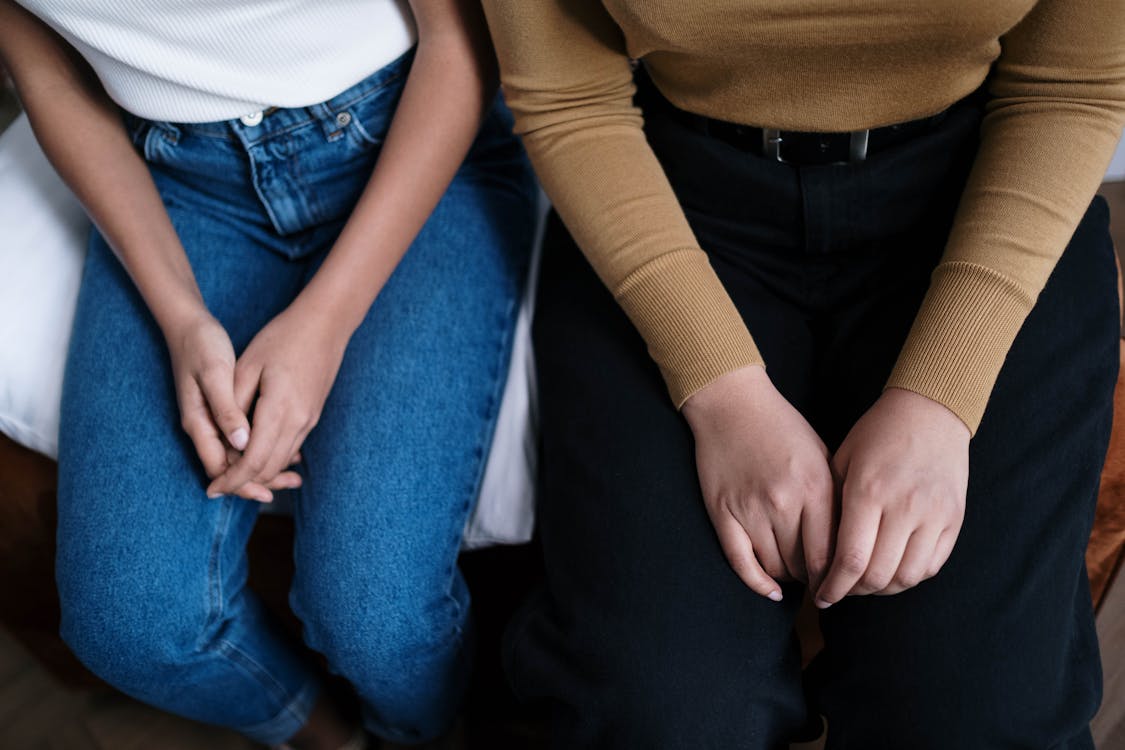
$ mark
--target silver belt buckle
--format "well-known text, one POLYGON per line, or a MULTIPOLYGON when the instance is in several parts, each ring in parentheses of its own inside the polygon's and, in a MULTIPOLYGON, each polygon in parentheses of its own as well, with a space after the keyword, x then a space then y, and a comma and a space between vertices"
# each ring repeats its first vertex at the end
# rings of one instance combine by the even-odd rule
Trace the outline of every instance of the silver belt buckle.
POLYGON ((849 161, 852 162, 864 161, 867 156, 870 134, 870 129, 850 132, 849 157, 849 161))
POLYGON ((763 143, 762 145, 764 157, 783 163, 787 163, 781 154, 781 144, 783 140, 780 129, 763 128, 762 133, 763 143))
MULTIPOLYGON (((762 133, 763 142, 762 146, 764 157, 783 163, 790 163, 782 156, 781 149, 784 139, 781 129, 763 128, 762 133)), ((849 159, 847 163, 864 161, 867 157, 870 134, 870 130, 850 131, 849 146, 849 159)))

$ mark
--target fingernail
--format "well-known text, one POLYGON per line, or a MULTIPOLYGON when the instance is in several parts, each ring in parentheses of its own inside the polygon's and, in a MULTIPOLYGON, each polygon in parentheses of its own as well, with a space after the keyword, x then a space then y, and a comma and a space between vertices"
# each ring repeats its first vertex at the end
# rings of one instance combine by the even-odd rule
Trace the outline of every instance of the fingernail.
POLYGON ((207 491, 207 497, 210 499, 216 499, 222 496, 222 493, 210 491, 207 491))
POLYGON ((238 450, 244 450, 248 443, 249 436, 248 431, 244 428, 239 428, 231 434, 229 439, 232 446, 238 450))
POLYGON ((831 603, 825 600, 818 597, 814 602, 815 606, 819 609, 825 609, 831 606, 831 603))
POLYGON ((774 590, 767 595, 769 599, 775 602, 778 602, 782 600, 782 594, 780 590, 774 590))

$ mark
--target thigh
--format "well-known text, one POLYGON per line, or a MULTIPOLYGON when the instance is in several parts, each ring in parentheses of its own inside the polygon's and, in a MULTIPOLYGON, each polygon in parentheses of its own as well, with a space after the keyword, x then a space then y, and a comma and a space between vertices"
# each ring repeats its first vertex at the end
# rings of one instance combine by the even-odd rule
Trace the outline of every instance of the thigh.
MULTIPOLYGON (((165 340, 128 275, 99 234, 92 233, 71 339, 63 394, 59 465, 58 578, 64 605, 78 598, 111 614, 122 605, 121 596, 140 618, 188 609, 197 615, 221 607, 222 578, 241 575, 241 547, 258 509, 237 499, 208 500, 204 492, 207 480, 188 437, 182 431, 165 340)), ((170 215, 190 259, 206 304, 240 344, 287 301, 301 277, 244 239, 229 223, 209 218, 180 199, 169 199, 163 183, 170 215)))
MULTIPOLYGON (((1117 364, 1118 331, 1114 265, 1105 204, 1098 198, 1085 217, 1011 349, 970 452, 970 480, 965 521, 952 556, 937 577, 895 597, 850 597, 821 617, 827 646, 810 674, 819 709, 829 717, 829 748, 896 748, 1093 747, 1086 727, 1100 700, 1100 673, 1089 593, 1083 561, 1109 429, 1117 364)), ((871 382, 882 383, 901 344, 901 335, 886 337, 880 354, 868 348, 871 382)), ((838 394, 852 412, 862 412, 870 395, 838 394)), ((855 332, 870 341, 871 329, 855 332)))
POLYGON ((358 641, 366 629, 399 614, 422 635, 435 629, 416 618, 426 616, 442 620, 441 634, 462 626, 468 597, 454 570, 464 524, 475 502, 507 372, 515 320, 524 283, 534 224, 534 196, 530 174, 517 142, 508 135, 495 147, 503 153, 482 152, 481 139, 493 134, 486 128, 468 159, 352 337, 320 421, 302 448, 308 478, 295 511, 297 525, 295 602, 307 613, 344 606, 354 613, 357 631, 350 633, 336 621, 318 639, 358 641))
MULTIPOLYGON (((805 714, 799 687, 799 661, 791 626, 801 591, 790 586, 784 603, 774 604, 750 592, 727 565, 705 511, 699 489, 690 430, 669 399, 665 386, 639 335, 590 268, 555 215, 548 223, 534 336, 539 378, 543 445, 539 521, 547 575, 545 594, 531 603, 509 631, 509 667, 516 690, 526 697, 546 697, 556 706, 558 747, 637 748, 677 747, 772 748, 799 730, 805 714)), ((800 327, 766 291, 742 286, 748 321, 772 318, 779 324, 758 341, 770 362, 800 361, 809 352, 790 343, 803 340, 800 327)), ((801 387, 787 382, 783 387, 799 400, 801 387)), ((778 372, 800 371, 781 364, 778 372)))

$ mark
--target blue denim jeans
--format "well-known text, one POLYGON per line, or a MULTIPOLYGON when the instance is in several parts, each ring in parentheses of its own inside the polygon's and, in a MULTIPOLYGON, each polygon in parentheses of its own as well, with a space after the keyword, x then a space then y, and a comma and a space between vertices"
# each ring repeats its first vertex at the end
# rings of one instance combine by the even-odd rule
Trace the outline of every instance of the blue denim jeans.
MULTIPOLYGON (((304 485, 295 499, 296 569, 290 604, 304 625, 304 641, 356 687, 370 730, 397 741, 418 742, 442 732, 455 713, 467 674, 468 593, 455 564, 462 530, 475 501, 499 405, 533 229, 535 194, 533 176, 499 99, 455 179, 353 337, 319 423, 302 447, 304 485)), ((58 558, 63 637, 83 662, 106 681, 144 702, 196 720, 231 727, 262 743, 282 743, 304 724, 320 689, 307 655, 284 638, 248 587, 245 547, 260 506, 230 495, 213 501, 205 496, 206 477, 180 422, 165 341, 124 270, 96 231, 91 239, 64 385, 60 452, 58 558)), ((276 110, 252 127, 241 121, 186 125, 126 119, 136 146, 143 154, 190 260, 208 308, 226 327, 237 352, 299 293, 331 247, 372 172, 413 56, 409 53, 328 102, 307 108, 276 110)))

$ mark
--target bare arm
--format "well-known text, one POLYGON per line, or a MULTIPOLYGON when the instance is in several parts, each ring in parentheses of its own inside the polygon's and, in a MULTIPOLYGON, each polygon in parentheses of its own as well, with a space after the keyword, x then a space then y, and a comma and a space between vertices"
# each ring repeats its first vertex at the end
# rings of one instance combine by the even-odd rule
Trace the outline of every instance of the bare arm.
POLYGON ((1115 149, 1125 117, 1125 5, 1118 0, 1040 0, 1002 39, 981 131, 981 143, 942 257, 883 395, 854 426, 832 461, 841 481, 841 517, 836 559, 817 597, 824 606, 848 594, 895 593, 937 573, 950 556, 964 519, 969 471, 969 432, 976 429, 1009 349, 1089 205, 1115 149))
POLYGON ((91 71, 64 41, 40 21, 10 0, 0 0, 0 56, 10 73, 36 135, 49 160, 85 208, 129 272, 161 328, 167 333, 179 323, 205 311, 200 293, 186 257, 144 163, 132 148, 122 125, 119 112, 91 71))
POLYGON ((472 0, 411 0, 419 35, 418 49, 377 165, 363 195, 328 258, 295 303, 303 309, 335 317, 349 334, 360 324, 377 295, 439 201, 468 152, 497 84, 494 58, 481 12, 472 0))
MULTIPOLYGON (((45 154, 76 196, 124 265, 163 332, 171 353, 183 426, 191 438, 209 476, 220 474, 227 466, 227 444, 244 448, 250 425, 233 398, 234 354, 225 331, 208 313, 187 258, 147 168, 126 136, 118 110, 89 68, 69 45, 38 19, 9 0, 0 0, 0 59, 7 68, 45 154)), ((239 488, 240 494, 264 500, 270 497, 265 487, 239 488)), ((299 479, 290 473, 274 486, 290 486, 299 479)))
POLYGON ((253 437, 242 460, 212 484, 212 491, 225 492, 251 479, 263 480, 278 472, 314 426, 337 371, 348 340, 442 196, 468 152, 496 88, 495 61, 481 10, 475 0, 410 0, 420 37, 415 58, 375 169, 349 221, 317 274, 292 304, 257 336, 239 361, 235 384, 241 406, 246 407, 256 395, 253 437))

